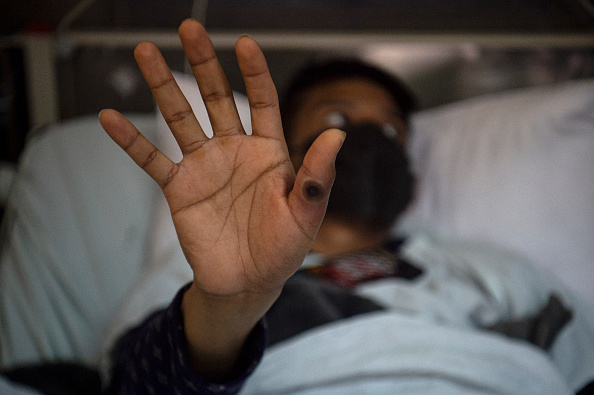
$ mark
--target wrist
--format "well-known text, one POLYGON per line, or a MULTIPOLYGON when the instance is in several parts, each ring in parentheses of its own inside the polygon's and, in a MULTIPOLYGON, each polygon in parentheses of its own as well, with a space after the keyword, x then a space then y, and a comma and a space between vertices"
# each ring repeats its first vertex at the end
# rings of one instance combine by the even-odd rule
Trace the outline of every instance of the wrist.
POLYGON ((190 359, 193 366, 203 377, 215 381, 223 380, 232 373, 246 341, 253 329, 274 302, 280 293, 280 289, 276 292, 261 294, 244 293, 239 295, 227 296, 214 295, 202 292, 194 282, 184 294, 181 307, 183 318, 183 325, 188 345, 190 359))

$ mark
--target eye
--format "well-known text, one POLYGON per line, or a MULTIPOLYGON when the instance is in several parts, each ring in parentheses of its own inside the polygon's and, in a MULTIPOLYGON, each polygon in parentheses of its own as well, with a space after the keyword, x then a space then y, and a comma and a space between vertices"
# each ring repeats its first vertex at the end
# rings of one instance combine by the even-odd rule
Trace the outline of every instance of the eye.
POLYGON ((337 128, 341 128, 347 125, 348 121, 346 115, 338 111, 334 111, 329 113, 325 116, 325 120, 328 127, 337 128))

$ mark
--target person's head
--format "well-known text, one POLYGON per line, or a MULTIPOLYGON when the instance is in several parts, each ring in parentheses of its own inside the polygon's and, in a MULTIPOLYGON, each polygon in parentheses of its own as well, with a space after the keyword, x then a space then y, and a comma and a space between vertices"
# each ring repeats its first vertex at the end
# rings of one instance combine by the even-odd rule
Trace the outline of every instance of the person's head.
POLYGON ((396 77, 374 66, 357 59, 348 58, 311 63, 299 70, 287 86, 281 101, 281 112, 284 131, 291 154, 300 148, 300 143, 330 127, 342 127, 347 123, 359 123, 363 121, 369 121, 388 126, 392 126, 398 134, 397 139, 403 145, 407 139, 410 116, 416 109, 416 99, 406 85, 396 77))
POLYGON ((281 112, 285 134, 291 158, 296 169, 301 166, 305 153, 315 138, 327 128, 340 128, 348 135, 336 161, 337 177, 330 198, 327 215, 350 219, 355 222, 368 222, 376 226, 387 227, 406 206, 412 196, 412 181, 404 149, 407 139, 410 116, 416 106, 415 99, 405 84, 393 76, 375 67, 355 59, 339 59, 311 64, 299 71, 286 89, 281 102, 281 112))

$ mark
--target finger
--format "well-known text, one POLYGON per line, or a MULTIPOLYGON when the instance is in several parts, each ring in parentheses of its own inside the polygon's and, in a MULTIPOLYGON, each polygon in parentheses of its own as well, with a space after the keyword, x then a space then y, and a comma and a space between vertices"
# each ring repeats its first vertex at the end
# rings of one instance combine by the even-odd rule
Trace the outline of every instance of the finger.
POLYGON ((214 135, 221 136, 239 134, 244 132, 236 107, 231 88, 217 58, 211 41, 202 25, 195 20, 187 19, 180 25, 179 34, 185 53, 196 79, 210 119, 214 135))
POLYGON ((325 214, 329 195, 335 176, 335 169, 334 165, 337 154, 346 136, 344 132, 337 129, 330 129, 321 134, 314 142, 306 154, 302 165, 297 174, 294 187, 289 196, 289 204, 294 216, 300 224, 302 228, 315 234, 325 214))
POLYGON ((174 175, 177 170, 178 165, 174 163, 161 152, 144 136, 139 132, 133 124, 117 111, 113 110, 102 110, 99 115, 99 119, 102 126, 107 133, 131 158, 136 164, 140 167, 163 188, 167 185, 174 175))
POLYGON ((152 42, 142 42, 135 47, 134 55, 141 71, 154 97, 165 120, 184 154, 193 151, 203 144, 207 139, 194 114, 190 105, 180 89, 158 48, 152 42))
POLYGON ((272 138, 284 138, 278 100, 277 92, 269 71, 264 55, 256 42, 248 36, 243 36, 236 42, 236 52, 239 66, 241 70, 244 80, 251 110, 252 132, 256 135, 272 138))

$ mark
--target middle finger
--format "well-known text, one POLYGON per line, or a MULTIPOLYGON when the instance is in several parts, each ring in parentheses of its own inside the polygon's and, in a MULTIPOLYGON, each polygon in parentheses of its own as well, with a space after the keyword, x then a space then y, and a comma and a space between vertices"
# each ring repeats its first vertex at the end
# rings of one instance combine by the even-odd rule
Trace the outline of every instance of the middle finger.
POLYGON ((238 134, 244 132, 236 107, 231 88, 217 58, 211 41, 202 25, 194 20, 186 20, 180 25, 179 32, 181 42, 197 82, 209 116, 214 136, 221 136, 238 134))

